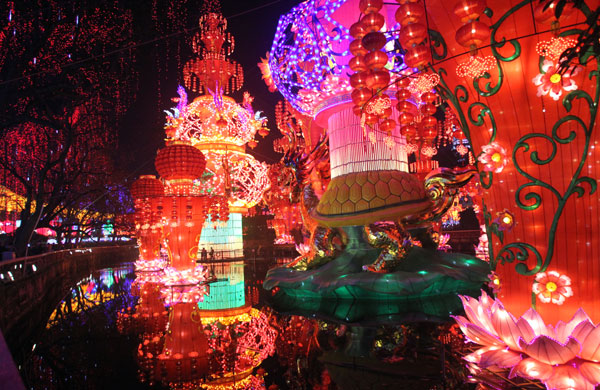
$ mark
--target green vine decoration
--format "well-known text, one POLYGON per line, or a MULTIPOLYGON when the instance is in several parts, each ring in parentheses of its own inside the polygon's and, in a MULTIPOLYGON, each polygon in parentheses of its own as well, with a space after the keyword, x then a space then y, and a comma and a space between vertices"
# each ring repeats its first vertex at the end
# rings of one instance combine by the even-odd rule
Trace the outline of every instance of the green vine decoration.
POLYGON ((595 70, 589 73, 589 80, 596 79, 596 89, 594 98, 584 91, 580 90, 572 91, 564 98, 562 103, 567 113, 571 111, 574 99, 583 99, 587 104, 590 114, 589 122, 585 123, 580 117, 570 114, 559 119, 552 128, 552 136, 539 133, 532 133, 521 137, 514 147, 512 156, 515 168, 524 177, 530 181, 520 186, 515 195, 515 199, 519 208, 526 210, 534 210, 541 206, 543 200, 541 194, 532 190, 536 187, 549 191, 556 199, 558 204, 549 229, 547 250, 544 260, 529 244, 521 243, 509 243, 501 249, 499 256, 503 262, 510 262, 515 259, 522 260, 515 254, 512 259, 507 253, 513 248, 520 248, 520 257, 528 256, 524 248, 528 249, 536 255, 536 266, 530 270, 521 262, 514 267, 518 273, 525 275, 546 271, 550 264, 554 253, 557 227, 565 206, 570 197, 574 195, 580 198, 586 194, 586 186, 590 195, 594 194, 597 189, 597 181, 587 176, 580 176, 586 162, 590 146, 592 132, 594 128, 600 94, 599 70, 595 70), (585 143, 578 165, 571 179, 567 188, 563 194, 549 184, 528 174, 518 163, 516 157, 517 152, 522 149, 525 154, 530 150, 529 139, 541 139, 549 143, 551 150, 550 155, 544 158, 539 155, 537 151, 532 151, 529 156, 531 161, 538 165, 546 165, 553 161, 557 153, 558 145, 567 145, 577 138, 577 132, 571 129, 566 136, 561 137, 558 130, 565 124, 574 124, 583 131, 585 143), (521 199, 526 200, 527 204, 523 203, 521 199))
POLYGON ((495 264, 501 261, 501 264, 512 263, 516 260, 519 262, 515 265, 515 269, 519 274, 528 276, 533 275, 539 272, 543 272, 544 262, 543 258, 535 247, 529 244, 521 242, 514 243, 510 243, 502 248, 495 259, 495 264), (530 257, 530 251, 535 257, 536 264, 533 268, 529 269, 525 263, 530 257))
POLYGON ((524 0, 513 7, 500 18, 497 22, 490 26, 491 34, 491 49, 494 56, 499 60, 505 62, 509 62, 514 60, 520 56, 521 52, 521 46, 519 42, 515 39, 514 39, 508 41, 512 46, 515 52, 511 55, 506 57, 500 54, 497 49, 503 47, 506 43, 506 38, 503 37, 500 41, 496 39, 496 34, 499 27, 503 24, 505 20, 515 12, 521 8, 525 6, 530 4, 531 0, 524 0))
POLYGON ((493 142, 496 138, 497 130, 495 119, 492 112, 486 104, 479 102, 475 102, 469 106, 468 111, 468 116, 471 123, 476 126, 480 127, 485 124, 484 116, 488 116, 491 122, 492 134, 489 142, 493 142), (473 110, 476 108, 481 108, 475 119, 473 116, 473 110))
POLYGON ((439 32, 434 30, 428 29, 428 32, 432 49, 432 58, 435 60, 442 60, 446 58, 448 53, 447 46, 445 41, 443 37, 439 32), (436 49, 441 47, 442 51, 440 54, 436 49))
POLYGON ((482 89, 480 86, 480 81, 483 79, 491 79, 491 75, 487 72, 486 72, 481 76, 473 79, 473 86, 474 88, 480 96, 487 97, 491 96, 497 93, 500 89, 503 83, 504 77, 503 70, 497 58, 496 63, 498 74, 498 80, 495 86, 492 86, 489 80, 482 89))

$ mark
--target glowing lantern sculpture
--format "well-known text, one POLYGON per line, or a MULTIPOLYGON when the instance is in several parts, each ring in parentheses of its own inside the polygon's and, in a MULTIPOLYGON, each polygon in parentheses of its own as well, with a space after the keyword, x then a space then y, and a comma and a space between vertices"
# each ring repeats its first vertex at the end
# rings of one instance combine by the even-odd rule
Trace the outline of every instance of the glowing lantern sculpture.
POLYGON ((206 216, 205 203, 205 197, 193 194, 193 180, 203 175, 206 163, 204 156, 199 150, 190 145, 179 141, 180 142, 172 142, 158 152, 155 163, 158 174, 166 180, 166 196, 162 198, 162 203, 158 207, 166 218, 164 226, 165 238, 168 243, 170 266, 178 270, 188 269, 195 265, 198 242, 206 216))
MULTIPOLYGON (((315 147, 324 133, 328 135, 331 181, 319 200, 307 185, 302 190, 305 203, 310 204, 309 217, 319 225, 311 237, 309 257, 301 257, 286 266, 270 270, 263 286, 268 289, 278 287, 281 294, 300 295, 312 298, 353 299, 357 298, 384 299, 454 293, 483 283, 489 273, 488 265, 474 258, 439 252, 430 234, 431 222, 440 217, 451 204, 457 188, 467 180, 469 173, 456 174, 445 171, 433 172, 424 181, 409 172, 408 153, 432 149, 440 127, 434 115, 439 98, 433 93, 439 76, 428 74, 421 78, 409 77, 404 62, 416 67, 424 67, 430 55, 425 15, 417 3, 409 18, 396 13, 399 5, 378 1, 339 0, 335 1, 309 0, 298 5, 280 19, 269 57, 269 66, 276 88, 296 110, 310 118, 304 137, 315 147), (403 59, 395 38, 398 31, 404 31, 402 40, 410 47, 403 59), (407 138, 418 147, 412 151, 407 144, 407 138), (411 243, 416 241, 426 242, 422 249, 411 243)), ((402 5, 416 3, 402 0, 402 5)))
POLYGON ((214 12, 209 12, 200 17, 200 29, 193 41, 194 52, 201 57, 190 60, 184 67, 183 72, 186 86, 195 92, 205 93, 188 104, 184 90, 180 92, 178 118, 170 123, 168 135, 171 139, 189 142, 206 156, 207 164, 205 174, 196 181, 196 190, 214 199, 220 197, 219 206, 210 210, 211 218, 205 225, 199 247, 207 250, 211 248, 226 257, 242 257, 243 250, 241 215, 260 201, 263 193, 268 187, 267 166, 246 153, 245 146, 256 146, 255 133, 266 134, 266 118, 251 108, 252 97, 246 92, 242 104, 223 94, 237 90, 243 85, 243 75, 241 67, 227 58, 234 47, 234 39, 227 31, 227 21, 215 7, 214 12))
POLYGON ((131 195, 134 200, 136 209, 135 218, 136 235, 138 236, 140 245, 140 261, 137 268, 160 268, 159 259, 159 254, 162 231, 162 222, 158 218, 156 207, 160 198, 164 195, 164 190, 162 182, 152 175, 143 175, 131 185, 131 195))

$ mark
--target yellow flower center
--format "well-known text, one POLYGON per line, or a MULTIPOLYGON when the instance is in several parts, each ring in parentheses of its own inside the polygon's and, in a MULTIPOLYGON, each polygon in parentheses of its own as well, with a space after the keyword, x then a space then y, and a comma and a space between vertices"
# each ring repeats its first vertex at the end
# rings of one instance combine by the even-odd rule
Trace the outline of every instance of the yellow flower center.
POLYGON ((512 218, 509 216, 504 216, 502 220, 504 224, 506 224, 507 225, 512 223, 512 218))
POLYGON ((501 154, 497 152, 495 153, 491 156, 492 161, 496 162, 500 162, 502 158, 501 154))
POLYGON ((550 282, 546 283, 546 290, 550 292, 553 292, 557 290, 558 286, 553 282, 550 282))
POLYGON ((561 75, 557 73, 554 74, 550 76, 550 81, 553 83, 559 83, 561 80, 561 75))

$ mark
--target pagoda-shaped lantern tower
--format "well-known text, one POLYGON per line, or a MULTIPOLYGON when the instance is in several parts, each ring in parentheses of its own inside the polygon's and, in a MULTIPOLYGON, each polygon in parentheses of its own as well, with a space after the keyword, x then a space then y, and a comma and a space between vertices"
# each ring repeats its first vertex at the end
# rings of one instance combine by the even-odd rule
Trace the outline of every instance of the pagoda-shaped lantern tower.
POLYGON ((216 257, 241 257, 243 253, 242 230, 242 214, 259 202, 269 185, 267 173, 268 167, 246 152, 246 146, 255 147, 258 142, 253 138, 257 132, 263 136, 267 135, 266 119, 252 109, 252 97, 246 92, 241 105, 232 98, 222 94, 240 90, 243 82, 242 68, 228 57, 234 47, 234 39, 227 31, 227 22, 214 2, 212 8, 203 14, 199 21, 200 28, 191 45, 197 56, 184 65, 183 76, 185 85, 188 89, 201 95, 188 104, 185 89, 179 88, 179 106, 166 127, 168 139, 189 142, 205 155, 207 163, 204 175, 195 181, 195 188, 200 193, 227 200, 208 210, 212 217, 205 222, 198 248, 200 253, 204 248, 210 253, 213 248, 216 257))

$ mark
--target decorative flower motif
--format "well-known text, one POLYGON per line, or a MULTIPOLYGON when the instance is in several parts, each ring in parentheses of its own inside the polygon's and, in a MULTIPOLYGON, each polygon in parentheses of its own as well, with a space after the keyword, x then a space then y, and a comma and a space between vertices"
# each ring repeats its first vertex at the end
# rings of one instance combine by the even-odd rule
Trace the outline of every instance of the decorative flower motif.
POLYGON ((415 95, 419 96, 425 92, 429 92, 439 84, 440 80, 440 76, 436 73, 425 73, 421 74, 412 80, 408 88, 415 95))
POLYGON ((558 60, 561 54, 568 48, 575 47, 577 43, 576 39, 561 37, 554 37, 547 41, 540 41, 536 46, 536 51, 538 55, 543 56, 547 59, 553 61, 558 60))
POLYGON ((438 250, 446 252, 452 249, 452 248, 448 243, 450 238, 450 234, 445 233, 447 234, 440 234, 439 237, 438 246, 438 250))
POLYGON ((560 321, 554 327, 546 325, 540 315, 535 310, 530 309, 518 319, 504 309, 502 303, 489 297, 484 291, 479 299, 461 296, 467 318, 460 316, 454 317, 463 332, 470 341, 483 347, 464 358, 479 369, 501 370, 510 371, 508 378, 519 377, 538 380, 545 384, 548 389, 566 389, 593 390, 600 381, 600 342, 600 327, 594 324, 583 310, 579 309, 568 323, 560 321))
POLYGON ((493 292, 494 294, 498 294, 500 292, 501 288, 501 284, 499 276, 497 275, 495 271, 491 271, 491 273, 487 275, 489 279, 488 286, 493 292))
POLYGON ((428 146, 424 146, 423 148, 422 146, 421 153, 424 155, 430 158, 437 154, 437 149, 434 147, 428 146))
POLYGON ((483 153, 478 157, 478 161, 483 164, 482 170, 487 172, 491 172, 500 173, 508 163, 507 153, 505 149, 496 142, 492 142, 490 144, 482 146, 483 153))
POLYGON ((560 97, 563 91, 572 91, 578 88, 577 84, 571 78, 580 72, 580 67, 570 68, 563 74, 558 73, 558 65, 548 60, 544 60, 542 68, 542 73, 538 74, 533 80, 534 85, 538 86, 537 92, 537 96, 550 95, 556 102, 560 97))
POLYGON ((391 149, 392 148, 396 145, 394 138, 388 135, 387 134, 384 138, 384 143, 387 147, 391 149))
POLYGON ((562 275, 555 271, 550 271, 548 272, 543 272, 536 274, 535 280, 532 287, 532 290, 543 303, 549 303, 551 302, 558 305, 562 305, 567 298, 573 296, 573 292, 571 286, 571 279, 565 275, 562 275))
POLYGON ((455 149, 456 149, 457 153, 462 156, 466 155, 468 153, 469 149, 465 146, 462 144, 458 144, 460 145, 457 145, 455 149))
POLYGON ((391 107, 391 100, 389 96, 385 95, 381 95, 374 98, 369 102, 367 103, 365 111, 370 114, 381 115, 385 112, 385 110, 391 107))
POLYGON ((262 78, 267 86, 270 92, 276 92, 277 88, 274 82, 269 64, 269 52, 266 53, 266 58, 261 58, 261 62, 257 64, 260 69, 262 74, 262 78))
POLYGON ((496 59, 492 56, 486 56, 482 57, 478 56, 471 56, 467 62, 461 63, 456 67, 456 72, 459 77, 468 77, 475 78, 480 77, 490 70, 493 69, 496 64, 496 59))
POLYGON ((496 213, 496 218, 493 222, 497 224, 499 230, 502 231, 511 231, 514 226, 514 217, 512 213, 511 213, 506 209, 501 212, 496 213))

